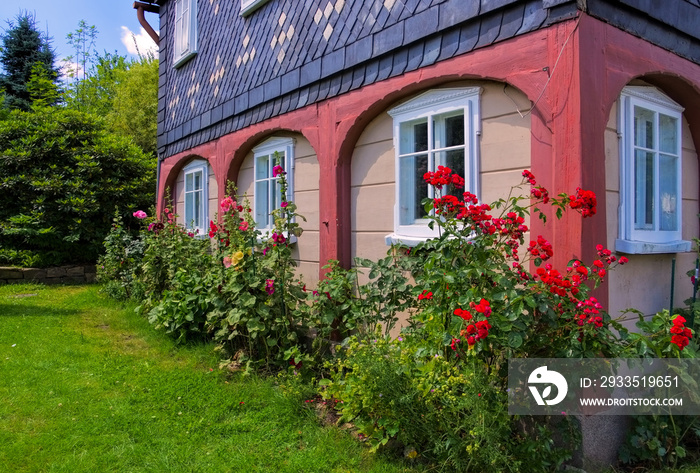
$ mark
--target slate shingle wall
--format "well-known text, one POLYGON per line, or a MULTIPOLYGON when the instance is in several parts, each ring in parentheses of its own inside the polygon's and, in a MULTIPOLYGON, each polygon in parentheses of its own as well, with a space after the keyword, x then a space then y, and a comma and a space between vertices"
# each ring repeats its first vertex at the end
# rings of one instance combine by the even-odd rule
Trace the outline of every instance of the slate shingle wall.
POLYGON ((161 7, 161 68, 158 145, 161 156, 168 156, 267 118, 391 77, 539 28, 547 22, 547 11, 541 8, 541 0, 305 0, 276 0, 269 2, 246 18, 239 17, 240 3, 236 0, 198 0, 199 46, 197 56, 176 70, 169 63, 172 38, 169 30, 174 14, 174 1, 165 1, 161 7))
MULTIPOLYGON (((575 15, 579 6, 573 0, 272 0, 246 18, 240 17, 240 0, 198 0, 199 47, 197 55, 177 70, 170 63, 174 1, 162 1, 160 22, 161 58, 158 120, 159 128, 158 146, 160 155, 166 157, 263 120, 345 92, 532 31, 575 15)), ((587 0, 589 13, 700 63, 700 30, 697 26, 700 0, 675 0, 676 8, 661 7, 657 0, 587 0)))

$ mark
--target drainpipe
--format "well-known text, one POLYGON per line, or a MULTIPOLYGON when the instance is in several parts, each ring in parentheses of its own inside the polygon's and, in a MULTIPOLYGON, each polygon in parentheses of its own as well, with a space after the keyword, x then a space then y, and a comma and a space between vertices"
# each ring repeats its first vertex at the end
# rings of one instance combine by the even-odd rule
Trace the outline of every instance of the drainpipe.
POLYGON ((153 4, 136 1, 133 4, 133 8, 137 10, 137 14, 139 22, 156 44, 157 46, 159 43, 159 36, 151 26, 145 18, 144 12, 159 13, 159 6, 153 4))

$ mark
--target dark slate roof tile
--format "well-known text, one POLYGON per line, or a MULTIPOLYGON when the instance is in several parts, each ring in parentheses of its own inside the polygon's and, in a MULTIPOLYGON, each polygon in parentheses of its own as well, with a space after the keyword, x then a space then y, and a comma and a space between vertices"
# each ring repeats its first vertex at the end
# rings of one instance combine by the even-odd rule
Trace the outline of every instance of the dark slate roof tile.
POLYGON ((512 3, 515 3, 519 0, 480 0, 481 5, 480 14, 484 14, 498 9, 512 3))
POLYGON ((512 38, 522 26, 524 14, 524 7, 523 3, 518 5, 515 5, 504 10, 502 24, 499 35, 496 41, 512 38))
POLYGON ((194 133, 198 131, 202 128, 201 123, 201 117, 199 116, 195 116, 190 120, 192 125, 192 132, 194 133))
POLYGON ((393 63, 393 67, 391 73, 391 77, 395 77, 404 73, 408 64, 408 49, 403 49, 398 51, 394 54, 393 63))
POLYGON ((439 11, 438 30, 442 30, 449 27, 456 25, 465 21, 476 17, 479 12, 479 2, 475 1, 452 0, 444 3, 439 6, 439 11))
POLYGON ((376 18, 375 14, 370 10, 366 11, 366 16, 362 24, 362 28, 359 34, 359 37, 363 37, 367 35, 371 34, 372 29, 373 29, 376 18))
POLYGON ((281 78, 281 93, 285 94, 299 87, 300 81, 300 69, 295 69, 288 72, 283 76, 281 78))
POLYGON ((264 100, 268 101, 273 99, 277 97, 281 94, 281 77, 276 77, 264 85, 264 100))
POLYGON ((217 106, 211 110, 211 121, 212 123, 216 123, 222 120, 223 116, 223 105, 219 105, 217 106))
POLYGON ((301 108, 305 106, 310 103, 309 100, 309 91, 308 87, 304 87, 306 88, 303 88, 299 91, 298 104, 297 106, 301 108))
POLYGON ((328 97, 334 97, 341 93, 342 75, 338 74, 331 78, 330 79, 330 83, 329 88, 328 97))
MULTIPOLYGON (((352 24, 349 28, 349 34, 346 41, 346 44, 351 44, 360 39, 360 35, 363 28, 363 24, 360 19, 356 17, 353 23, 351 18, 350 20, 352 24)), ((368 37, 367 35, 362 38, 368 37)))
POLYGON ((165 117, 165 112, 164 110, 160 110, 157 114, 157 120, 159 125, 163 123, 164 123, 165 117))
MULTIPOLYGON (((390 15, 386 8, 381 8, 378 13, 375 19, 374 25, 370 33, 375 33, 379 31, 384 28, 387 23, 390 17, 390 15)), ((394 23, 393 21, 390 23, 394 23)))
POLYGON ((352 79, 351 90, 359 88, 363 85, 365 79, 366 67, 355 68, 352 72, 352 79))
POLYGON ((401 22, 373 35, 373 56, 379 56, 402 45, 403 44, 404 26, 401 22))
POLYGON ((390 19, 386 21, 389 23, 395 23, 401 20, 401 15, 405 8, 402 0, 395 0, 394 4, 392 8, 389 13, 390 15, 390 19))
POLYGON ((261 107, 256 107, 251 110, 251 124, 255 124, 260 122, 261 120, 261 107))
POLYGON ((319 84, 318 83, 314 84, 313 84, 308 87, 308 103, 310 104, 315 103, 317 99, 319 96, 319 84))
POLYGON ((520 29, 516 34, 521 34, 538 29, 546 20, 547 16, 547 12, 540 7, 539 0, 531 0, 526 3, 524 10, 524 14, 523 23, 520 29))
POLYGON ((321 61, 322 60, 318 59, 311 62, 304 64, 301 68, 300 75, 301 73, 300 85, 307 85, 320 79, 321 75, 321 61))
POLYGON ((574 1, 575 0, 542 0, 542 7, 546 9, 552 8, 552 7, 567 3, 574 1))
POLYGON ((386 56, 381 59, 379 63, 379 67, 376 79, 376 81, 381 81, 389 77, 391 73, 393 66, 393 58, 390 56, 386 56))
POLYGON ((322 58, 321 77, 327 77, 340 71, 344 68, 345 64, 345 49, 343 48, 326 55, 322 58))
POLYGON ((379 70, 380 60, 373 60, 366 64, 365 69, 365 75, 364 73, 365 78, 364 83, 366 84, 370 84, 375 82, 378 76, 379 70))
POLYGON ((235 99, 231 99, 223 103, 223 118, 228 118, 235 114, 236 113, 235 106, 235 99))
POLYGON ((477 43, 479 36, 481 25, 481 21, 476 20, 466 24, 460 28, 460 42, 455 55, 459 55, 473 50, 477 43))
POLYGON ((173 132, 173 138, 174 140, 178 140, 182 139, 183 135, 183 126, 181 125, 177 127, 176 127, 173 132))
POLYGON ((421 63, 423 62, 424 46, 422 42, 409 47, 407 55, 408 61, 407 59, 406 71, 411 71, 419 68, 421 63))
POLYGON ((407 19, 404 24, 404 44, 408 44, 414 41, 434 33, 438 23, 439 11, 439 7, 435 6, 426 10, 407 19))
POLYGON ((345 48, 346 52, 346 62, 347 66, 353 66, 369 59, 372 53, 372 36, 368 36, 350 44, 345 48))
POLYGON ((427 40, 425 44, 424 59, 420 66, 421 67, 425 67, 430 65, 436 62, 439 56, 441 50, 442 36, 436 36, 432 38, 427 40))
POLYGON ((495 14, 484 17, 481 21, 481 28, 479 38, 476 47, 478 48, 492 44, 498 36, 500 32, 501 24, 503 15, 500 12, 495 14))
POLYGON ((235 106, 235 110, 239 113, 240 113, 245 110, 249 107, 249 94, 250 93, 246 92, 234 98, 235 106))
POLYGON ((320 101, 325 99, 330 96, 331 79, 327 78, 321 81, 318 85, 318 94, 314 101, 320 101))
POLYGON ((190 121, 185 121, 182 126, 184 135, 189 135, 192 131, 192 122, 190 121))
POLYGON ((410 16, 411 15, 416 11, 416 9, 420 2, 420 0, 405 0, 404 3, 406 10, 410 16))
POLYGON ((268 119, 273 116, 273 112, 274 106, 273 102, 269 102, 265 105, 263 115, 262 114, 263 120, 264 120, 268 119))
POLYGON ((437 60, 439 61, 453 57, 459 45, 460 30, 456 28, 448 31, 442 35, 441 47, 439 56, 437 60))
POLYGON ((414 12, 419 13, 431 7, 432 5, 432 0, 420 0, 420 1, 414 12))
POLYGON ((201 114, 201 127, 204 128, 208 127, 212 122, 212 117, 211 110, 208 110, 201 114))
POLYGON ((251 108, 257 106, 264 101, 264 86, 259 86, 252 89, 248 92, 249 96, 249 105, 251 108))
POLYGON ((283 114, 289 111, 290 110, 291 102, 291 95, 286 95, 281 98, 279 109, 279 113, 283 114))

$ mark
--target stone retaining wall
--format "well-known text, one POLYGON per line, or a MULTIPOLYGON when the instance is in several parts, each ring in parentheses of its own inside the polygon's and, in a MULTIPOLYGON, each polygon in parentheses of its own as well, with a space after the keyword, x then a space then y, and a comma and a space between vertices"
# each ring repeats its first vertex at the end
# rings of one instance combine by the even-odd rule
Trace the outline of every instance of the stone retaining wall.
POLYGON ((96 280, 96 265, 89 265, 79 266, 73 265, 69 266, 54 267, 42 269, 30 268, 0 267, 0 285, 7 284, 35 282, 49 285, 56 284, 75 284, 94 283, 96 280))

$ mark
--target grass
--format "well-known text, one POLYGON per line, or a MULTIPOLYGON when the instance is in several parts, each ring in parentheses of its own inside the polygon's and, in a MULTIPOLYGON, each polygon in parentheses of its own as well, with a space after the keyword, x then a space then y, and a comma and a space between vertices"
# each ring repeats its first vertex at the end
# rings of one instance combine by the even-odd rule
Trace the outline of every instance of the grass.
POLYGON ((390 473, 419 471, 401 461, 373 455, 346 432, 321 426, 312 412, 302 407, 301 399, 283 395, 272 380, 238 376, 229 379, 221 370, 210 345, 177 347, 164 334, 155 331, 129 308, 101 296, 96 286, 54 287, 22 285, 0 287, 0 471, 17 472, 374 472, 390 473))

